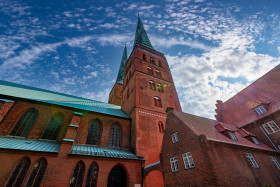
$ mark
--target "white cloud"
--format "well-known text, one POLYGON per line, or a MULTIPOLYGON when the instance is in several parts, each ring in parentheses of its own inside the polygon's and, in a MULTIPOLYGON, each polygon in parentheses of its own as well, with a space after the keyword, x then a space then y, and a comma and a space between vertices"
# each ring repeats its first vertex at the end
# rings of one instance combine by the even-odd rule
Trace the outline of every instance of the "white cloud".
POLYGON ((279 53, 280 55, 280 47, 277 48, 279 53))
POLYGON ((110 94, 111 89, 108 88, 101 91, 97 92, 86 92, 82 94, 81 93, 81 97, 82 97, 98 101, 104 102, 108 102, 109 92, 110 94))

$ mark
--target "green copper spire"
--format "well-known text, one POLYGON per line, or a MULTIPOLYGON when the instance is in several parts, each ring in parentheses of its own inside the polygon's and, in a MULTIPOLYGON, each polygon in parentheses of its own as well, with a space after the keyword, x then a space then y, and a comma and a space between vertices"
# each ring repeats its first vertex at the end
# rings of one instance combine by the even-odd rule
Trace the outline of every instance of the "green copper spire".
POLYGON ((147 34, 141 21, 139 15, 138 16, 138 21, 136 31, 134 43, 134 47, 136 43, 143 45, 149 48, 153 49, 152 45, 151 44, 147 34))
POLYGON ((116 82, 122 84, 123 84, 124 76, 124 69, 127 59, 127 51, 126 44, 123 52, 122 60, 121 61, 119 70, 116 82))

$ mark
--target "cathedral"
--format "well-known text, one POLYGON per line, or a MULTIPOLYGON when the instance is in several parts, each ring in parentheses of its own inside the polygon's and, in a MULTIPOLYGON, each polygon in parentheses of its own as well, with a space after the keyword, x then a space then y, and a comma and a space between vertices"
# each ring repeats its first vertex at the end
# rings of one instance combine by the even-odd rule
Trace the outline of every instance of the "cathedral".
POLYGON ((216 120, 207 119, 182 112, 179 100, 168 63, 164 55, 153 48, 139 16, 138 18, 133 49, 128 57, 125 45, 116 81, 109 95, 108 103, 101 102, 14 83, 4 81, 0 81, 0 186, 50 186, 59 187, 66 186, 77 187, 81 186, 92 187, 141 187, 184 186, 253 186, 274 185, 280 186, 280 158, 279 154, 280 144, 280 111, 280 81, 280 67, 278 66, 226 102, 217 101, 216 120))

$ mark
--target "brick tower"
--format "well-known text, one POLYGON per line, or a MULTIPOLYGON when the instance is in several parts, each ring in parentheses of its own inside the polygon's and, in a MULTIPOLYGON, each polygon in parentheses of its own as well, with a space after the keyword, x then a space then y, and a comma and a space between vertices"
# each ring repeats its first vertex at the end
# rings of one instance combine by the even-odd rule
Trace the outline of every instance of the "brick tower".
MULTIPOLYGON (((124 78, 122 86, 122 94, 117 93, 117 87, 119 76, 111 92, 109 101, 110 100, 112 104, 121 94, 121 104, 122 108, 131 118, 131 149, 137 154, 142 156, 146 159, 145 166, 159 161, 166 117, 166 113, 165 111, 167 107, 172 107, 176 110, 181 111, 181 107, 179 101, 170 70, 166 59, 164 55, 153 48, 139 17, 138 20, 133 49, 127 61, 122 65, 124 58, 122 60, 120 68, 124 67, 124 78)), ((163 186, 162 173, 154 171, 145 176, 145 186, 163 186)))

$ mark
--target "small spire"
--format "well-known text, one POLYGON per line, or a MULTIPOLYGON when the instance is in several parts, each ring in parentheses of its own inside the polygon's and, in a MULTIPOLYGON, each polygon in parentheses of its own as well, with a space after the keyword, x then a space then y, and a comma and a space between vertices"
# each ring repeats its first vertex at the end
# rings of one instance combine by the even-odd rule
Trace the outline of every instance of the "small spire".
POLYGON ((143 45, 149 48, 154 49, 152 46, 147 34, 141 21, 139 14, 138 15, 138 21, 136 29, 134 44, 134 47, 136 43, 143 45))
POLYGON ((120 66, 116 82, 122 84, 123 84, 124 76, 124 69, 127 59, 127 50, 126 43, 125 41, 125 45, 122 58, 120 65, 120 66))

